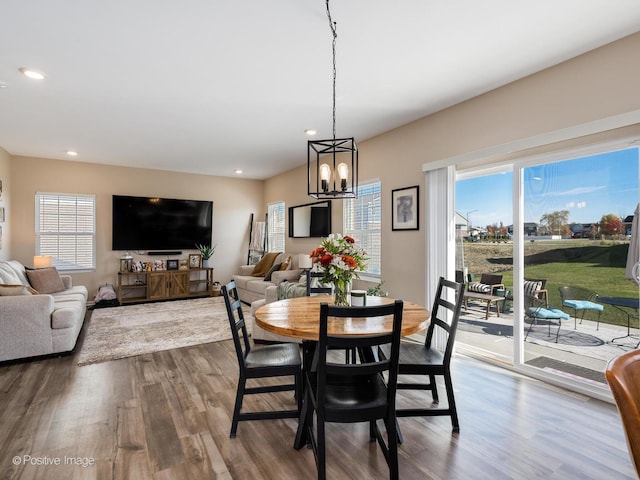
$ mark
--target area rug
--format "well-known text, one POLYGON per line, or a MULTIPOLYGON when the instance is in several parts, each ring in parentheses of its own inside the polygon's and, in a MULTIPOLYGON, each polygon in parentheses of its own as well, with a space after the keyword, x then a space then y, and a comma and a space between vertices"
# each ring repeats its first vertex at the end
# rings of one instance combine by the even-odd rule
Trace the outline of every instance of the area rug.
MULTIPOLYGON (((94 310, 91 314, 87 331, 81 349, 78 362, 79 366, 86 365, 150 353, 224 340, 232 338, 223 297, 206 298, 132 305, 94 310)), ((244 314, 248 325, 252 324, 249 313, 244 314)))

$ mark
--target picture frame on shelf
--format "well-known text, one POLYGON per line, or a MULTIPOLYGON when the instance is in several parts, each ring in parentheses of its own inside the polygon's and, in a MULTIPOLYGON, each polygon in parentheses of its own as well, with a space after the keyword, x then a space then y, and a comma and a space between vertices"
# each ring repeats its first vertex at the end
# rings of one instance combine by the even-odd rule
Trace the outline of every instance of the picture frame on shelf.
POLYGON ((186 259, 179 259, 178 262, 178 270, 188 270, 189 268, 189 261, 186 259))
POLYGON ((0 207, 0 222, 5 222, 5 209, 4 207, 0 207))
POLYGON ((419 185, 392 190, 392 231, 405 230, 419 230, 419 185))
POLYGON ((167 260, 167 270, 178 270, 178 262, 177 258, 176 260, 169 259, 171 260, 167 260))
POLYGON ((201 268, 202 262, 202 255, 200 254, 189 254, 189 268, 201 268))
POLYGON ((127 272, 132 271, 132 263, 131 259, 127 259, 123 258, 124 259, 120 259, 120 272, 127 272))

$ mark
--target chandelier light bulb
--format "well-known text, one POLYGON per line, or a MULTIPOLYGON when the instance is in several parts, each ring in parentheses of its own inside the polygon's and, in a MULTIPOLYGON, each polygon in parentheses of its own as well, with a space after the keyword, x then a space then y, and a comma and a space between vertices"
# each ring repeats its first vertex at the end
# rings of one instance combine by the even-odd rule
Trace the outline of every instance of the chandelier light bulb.
POLYGON ((322 190, 326 192, 327 190, 328 192, 328 186, 331 176, 331 169, 328 164, 325 163, 320 166, 320 174, 322 190))
POLYGON ((337 166, 338 176, 340 179, 341 184, 341 188, 343 191, 346 190, 347 185, 347 181, 349 173, 349 169, 347 164, 343 162, 344 163, 341 163, 337 166))

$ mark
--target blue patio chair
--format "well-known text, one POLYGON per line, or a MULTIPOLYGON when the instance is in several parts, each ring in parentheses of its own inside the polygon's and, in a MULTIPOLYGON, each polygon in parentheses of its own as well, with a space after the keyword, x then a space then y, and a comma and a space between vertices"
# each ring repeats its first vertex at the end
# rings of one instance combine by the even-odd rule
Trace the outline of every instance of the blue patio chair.
POLYGON ((534 325, 537 325, 539 319, 547 321, 549 338, 551 335, 551 324, 553 320, 558 320, 558 329, 557 329, 555 342, 557 343, 559 338, 559 333, 562 321, 570 319, 570 315, 560 309, 554 308, 549 308, 546 302, 546 296, 544 301, 538 293, 533 291, 531 295, 525 295, 525 316, 530 319, 530 324, 525 337, 526 340, 534 325))
POLYGON ((569 286, 558 287, 563 306, 571 308, 574 310, 574 329, 577 329, 577 314, 579 310, 581 313, 581 325, 586 312, 590 310, 597 311, 597 330, 599 330, 599 322, 601 313, 604 307, 600 304, 593 301, 597 296, 596 292, 583 287, 569 286))

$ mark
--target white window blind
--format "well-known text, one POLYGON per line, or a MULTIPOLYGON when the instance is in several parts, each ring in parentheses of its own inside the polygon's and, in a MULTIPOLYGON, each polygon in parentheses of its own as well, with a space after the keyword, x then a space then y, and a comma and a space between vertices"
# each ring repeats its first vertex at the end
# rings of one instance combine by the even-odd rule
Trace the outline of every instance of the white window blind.
POLYGON ((58 270, 88 270, 95 269, 95 196, 87 195, 43 193, 36 193, 35 201, 36 237, 36 255, 51 255, 53 264, 58 270))
POLYGON ((285 246, 285 203, 282 202, 268 204, 268 215, 267 219, 268 225, 268 236, 267 240, 268 246, 268 251, 273 252, 284 252, 285 246))
POLYGON ((368 260, 367 268, 363 273, 373 277, 380 278, 381 272, 381 182, 372 183, 359 185, 357 189, 357 198, 351 198, 343 200, 343 234, 352 236, 356 241, 356 245, 366 249, 368 260))

